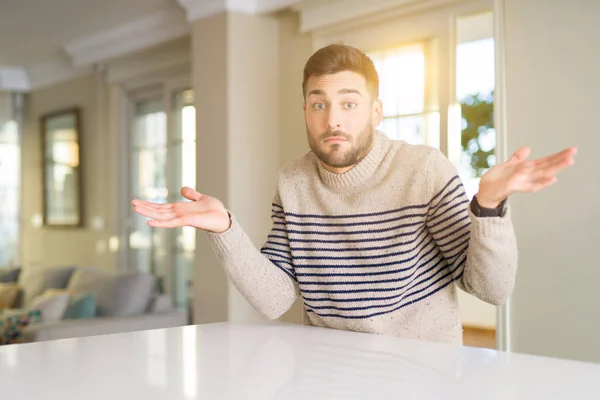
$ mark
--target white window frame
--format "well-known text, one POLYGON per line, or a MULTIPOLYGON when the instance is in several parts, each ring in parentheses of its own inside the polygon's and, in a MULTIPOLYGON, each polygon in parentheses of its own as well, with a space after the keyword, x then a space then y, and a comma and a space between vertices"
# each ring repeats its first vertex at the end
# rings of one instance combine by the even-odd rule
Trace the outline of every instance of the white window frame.
POLYGON ((355 18, 352 22, 341 24, 326 29, 313 31, 313 50, 318 49, 332 43, 347 44, 368 52, 374 50, 398 47, 419 42, 426 43, 428 48, 427 61, 431 65, 427 67, 427 78, 437 90, 427 93, 426 101, 429 101, 429 106, 439 110, 439 148, 457 167, 460 156, 460 143, 450 146, 448 141, 460 139, 451 137, 448 126, 461 126, 454 120, 459 117, 460 107, 456 100, 456 71, 455 66, 456 32, 455 21, 460 16, 493 10, 493 0, 473 0, 469 1, 441 2, 439 6, 422 11, 408 14, 400 7, 396 11, 392 10, 362 18, 355 18))
MULTIPOLYGON (((134 271, 130 247, 131 221, 131 210, 130 201, 134 195, 132 191, 131 168, 132 135, 135 128, 135 108, 138 101, 161 95, 167 121, 167 151, 172 151, 171 143, 177 126, 173 111, 175 107, 173 94, 178 91, 192 88, 191 73, 182 73, 177 75, 167 76, 156 76, 126 83, 121 86, 125 100, 124 105, 124 131, 121 137, 121 145, 122 151, 121 158, 125 173, 121 174, 121 185, 126 199, 120 202, 123 207, 121 211, 122 219, 121 225, 122 239, 121 268, 127 271, 134 271)), ((168 272, 164 282, 164 293, 171 296, 173 284, 172 280, 172 271, 168 272)), ((167 185, 173 181, 176 172, 173 163, 167 162, 167 185)), ((174 251, 167 251, 166 265, 174 265, 174 251)), ((175 245, 169 243, 165 245, 171 248, 175 245)), ((172 159, 168 152, 167 160, 172 159)))

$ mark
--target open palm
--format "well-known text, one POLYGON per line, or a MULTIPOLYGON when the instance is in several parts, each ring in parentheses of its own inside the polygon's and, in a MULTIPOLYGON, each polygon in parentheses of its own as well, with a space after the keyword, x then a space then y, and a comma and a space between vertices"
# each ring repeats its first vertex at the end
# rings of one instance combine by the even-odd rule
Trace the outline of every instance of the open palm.
POLYGON ((227 230, 230 225, 230 217, 225 207, 221 201, 213 197, 202 194, 188 187, 183 187, 181 191, 182 196, 190 201, 160 204, 142 200, 133 199, 132 204, 136 212, 151 219, 146 223, 150 226, 164 228, 173 228, 185 226, 189 226, 208 231, 217 233, 221 233, 227 230))
POLYGON ((556 174, 574 164, 573 156, 577 153, 575 148, 568 148, 560 152, 535 160, 526 160, 531 151, 527 146, 516 151, 510 159, 493 167, 482 176, 479 187, 478 202, 484 207, 493 208, 511 194, 520 192, 531 193, 544 189, 556 182, 556 174))

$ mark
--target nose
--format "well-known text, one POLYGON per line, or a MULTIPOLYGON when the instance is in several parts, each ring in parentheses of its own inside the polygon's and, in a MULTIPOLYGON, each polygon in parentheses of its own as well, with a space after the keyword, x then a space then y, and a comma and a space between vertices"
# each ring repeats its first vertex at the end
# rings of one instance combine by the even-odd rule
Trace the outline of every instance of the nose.
POLYGON ((327 117, 327 128, 332 131, 339 130, 341 127, 340 112, 332 107, 331 106, 328 110, 327 117))

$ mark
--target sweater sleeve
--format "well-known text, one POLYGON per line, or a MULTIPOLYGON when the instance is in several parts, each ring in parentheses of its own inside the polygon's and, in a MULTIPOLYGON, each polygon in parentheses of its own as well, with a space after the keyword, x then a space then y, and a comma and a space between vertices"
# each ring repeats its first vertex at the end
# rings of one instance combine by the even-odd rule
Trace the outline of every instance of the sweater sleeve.
POLYGON ((288 239, 284 229, 280 227, 283 213, 279 202, 279 198, 276 194, 273 205, 272 218, 273 226, 267 240, 262 249, 258 250, 244 231, 235 216, 231 214, 231 227, 226 232, 219 234, 207 232, 208 239, 229 278, 244 297, 257 311, 267 318, 272 320, 280 317, 291 307, 299 295, 299 291, 295 276, 288 239))
POLYGON ((511 211, 508 205, 503 216, 493 217, 476 217, 471 210, 464 188, 455 168, 447 158, 435 148, 430 152, 427 173, 428 208, 426 223, 434 242, 444 257, 457 285, 463 290, 490 304, 499 305, 505 302, 513 291, 517 266, 517 243, 511 219, 511 211))

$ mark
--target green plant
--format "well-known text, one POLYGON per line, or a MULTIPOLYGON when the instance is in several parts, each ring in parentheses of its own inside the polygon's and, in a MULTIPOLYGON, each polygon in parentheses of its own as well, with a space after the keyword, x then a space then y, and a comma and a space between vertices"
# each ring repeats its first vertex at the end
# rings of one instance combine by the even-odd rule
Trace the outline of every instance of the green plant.
POLYGON ((484 146, 484 139, 494 128, 494 119, 493 115, 494 101, 494 92, 492 91, 489 95, 485 96, 478 93, 467 96, 461 101, 462 126, 461 143, 462 149, 465 155, 470 158, 470 165, 473 171, 475 177, 481 177, 487 170, 493 166, 495 161, 494 150, 494 146, 484 146))

